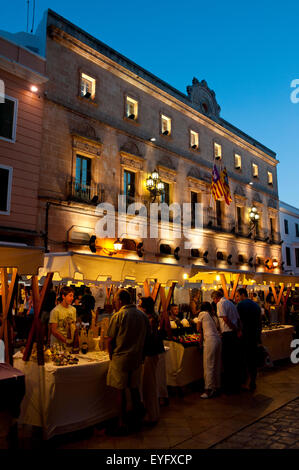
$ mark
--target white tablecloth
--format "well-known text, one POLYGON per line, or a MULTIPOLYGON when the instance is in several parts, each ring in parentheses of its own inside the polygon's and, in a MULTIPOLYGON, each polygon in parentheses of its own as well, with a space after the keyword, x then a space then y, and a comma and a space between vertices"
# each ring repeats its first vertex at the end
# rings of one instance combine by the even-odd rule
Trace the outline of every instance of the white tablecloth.
POLYGON ((115 390, 106 386, 106 378, 109 361, 108 357, 104 362, 89 362, 85 359, 81 359, 78 365, 61 366, 59 367, 47 362, 44 367, 38 366, 35 361, 23 362, 21 354, 14 358, 14 365, 25 373, 26 393, 21 408, 20 423, 43 427, 46 440, 56 434, 61 434, 84 428, 112 417, 116 415, 115 390))
POLYGON ((169 351, 166 356, 166 367, 167 385, 172 386, 183 386, 203 378, 203 357, 202 350, 197 346, 192 346, 184 348, 180 343, 164 340, 164 345, 168 347, 169 351))
POLYGON ((279 329, 267 330, 262 330, 262 344, 266 347, 268 351, 272 361, 283 359, 290 357, 292 350, 290 346, 292 339, 293 339, 294 327, 290 325, 281 325, 284 327, 279 329))
MULTIPOLYGON (((104 421, 117 415, 116 398, 116 391, 112 388, 106 386, 106 379, 109 363, 108 354, 101 361, 91 362, 85 357, 80 356, 78 365, 56 366, 51 363, 47 363, 43 366, 38 366, 34 360, 23 362, 21 353, 17 353, 14 357, 14 366, 25 373, 26 394, 22 402, 19 423, 42 427, 45 440, 53 436, 85 428, 104 421)), ((158 382, 159 388, 166 389, 162 385, 166 383, 165 368, 163 373, 164 356, 163 360, 159 361, 160 365, 158 372, 158 382)))

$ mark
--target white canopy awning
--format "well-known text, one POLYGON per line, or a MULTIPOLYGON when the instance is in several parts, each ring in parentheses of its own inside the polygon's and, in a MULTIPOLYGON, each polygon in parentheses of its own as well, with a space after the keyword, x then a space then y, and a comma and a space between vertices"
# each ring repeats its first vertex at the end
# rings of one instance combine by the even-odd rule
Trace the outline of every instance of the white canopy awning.
POLYGON ((122 282, 126 280, 133 280, 140 283, 148 279, 156 279, 162 283, 168 283, 174 281, 181 283, 183 282, 183 274, 188 273, 188 269, 181 265, 168 264, 164 263, 145 262, 141 260, 131 260, 120 258, 112 258, 96 255, 73 252, 65 253, 53 253, 45 254, 45 258, 44 267, 39 270, 39 276, 44 276, 49 272, 59 273, 58 274, 62 280, 74 279, 79 280, 98 281, 106 279, 116 282, 122 282))
POLYGON ((190 283, 195 283, 201 281, 208 284, 213 284, 216 275, 224 274, 228 282, 234 281, 237 273, 241 275, 239 283, 240 284, 244 283, 245 284, 249 281, 254 281, 259 284, 265 282, 268 284, 273 281, 276 284, 282 283, 287 284, 299 284, 299 277, 281 273, 281 274, 270 273, 262 272, 257 272, 233 269, 220 269, 202 266, 193 265, 191 269, 191 274, 189 280, 190 283))
POLYGON ((22 246, 18 244, 8 243, 0 243, 0 268, 18 268, 18 275, 34 275, 38 274, 39 268, 44 265, 44 250, 38 247, 34 247, 22 246))

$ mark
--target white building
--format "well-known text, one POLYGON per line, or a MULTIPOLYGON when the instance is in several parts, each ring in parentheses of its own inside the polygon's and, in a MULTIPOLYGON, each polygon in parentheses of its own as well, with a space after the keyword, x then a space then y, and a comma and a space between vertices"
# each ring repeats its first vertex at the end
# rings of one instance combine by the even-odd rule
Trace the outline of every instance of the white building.
POLYGON ((282 246, 282 257, 284 264, 284 272, 289 271, 289 273, 299 274, 299 209, 280 201, 279 205, 280 219, 280 227, 281 237, 284 242, 282 246))

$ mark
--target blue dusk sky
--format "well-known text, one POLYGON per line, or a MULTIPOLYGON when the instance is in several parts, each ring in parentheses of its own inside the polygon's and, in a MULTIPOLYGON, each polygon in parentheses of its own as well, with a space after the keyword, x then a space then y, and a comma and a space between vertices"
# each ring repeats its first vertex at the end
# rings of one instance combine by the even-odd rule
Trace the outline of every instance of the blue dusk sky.
MULTIPOLYGON (((176 0, 126 1, 94 1, 84 2, 77 0, 36 0, 34 32, 46 9, 50 8, 70 21, 184 93, 194 77, 206 80, 210 88, 214 90, 221 109, 221 116, 277 153, 278 167, 279 196, 281 200, 299 208, 299 105, 291 102, 291 82, 299 77, 298 29, 299 3, 294 1, 274 2, 269 0, 245 2, 226 0, 180 2, 176 0)), ((14 0, 1 6, 0 29, 12 32, 27 31, 27 0, 14 0)), ((30 0, 29 32, 32 26, 33 0, 30 0)))

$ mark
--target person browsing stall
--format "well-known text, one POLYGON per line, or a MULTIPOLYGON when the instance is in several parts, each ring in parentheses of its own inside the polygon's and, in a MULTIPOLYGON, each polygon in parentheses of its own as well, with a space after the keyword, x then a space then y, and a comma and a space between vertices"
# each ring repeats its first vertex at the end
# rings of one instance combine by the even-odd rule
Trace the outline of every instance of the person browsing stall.
POLYGON ((238 309, 242 327, 242 339, 241 337, 245 372, 244 383, 249 377, 249 390, 253 392, 256 388, 257 362, 258 345, 261 344, 262 319, 261 314, 261 309, 257 303, 249 299, 247 291, 245 288, 239 288, 236 293, 237 311, 238 309))
POLYGON ((241 367, 240 362, 240 342, 239 338, 241 330, 240 319, 236 306, 229 300, 224 297, 223 291, 220 289, 213 292, 211 296, 213 300, 217 305, 217 313, 219 320, 220 329, 222 337, 222 353, 223 375, 223 382, 224 390, 228 393, 234 393, 240 390, 241 383, 240 370, 241 367))
POLYGON ((142 364, 145 357, 145 348, 150 332, 150 327, 147 315, 142 311, 137 309, 135 304, 132 304, 130 293, 126 289, 121 289, 115 294, 114 303, 117 311, 111 318, 107 333, 108 339, 108 348, 110 360, 107 378, 107 385, 117 390, 118 421, 118 425, 116 429, 112 430, 112 434, 117 435, 127 434, 128 428, 126 409, 126 388, 130 389, 133 411, 133 419, 138 427, 144 414, 144 408, 141 402, 139 390, 141 382, 142 364))
POLYGON ((205 391, 201 396, 201 398, 210 398, 215 397, 221 386, 221 336, 217 329, 217 325, 212 314, 212 305, 208 302, 204 302, 201 306, 199 316, 198 314, 197 330, 201 336, 201 344, 203 341, 203 361, 204 373, 205 391))
POLYGON ((74 292, 72 288, 67 286, 62 288, 60 294, 62 301, 51 311, 50 316, 49 323, 51 330, 51 344, 58 343, 70 344, 72 340, 67 338, 68 328, 71 322, 76 322, 76 309, 72 305, 74 297, 74 292))

